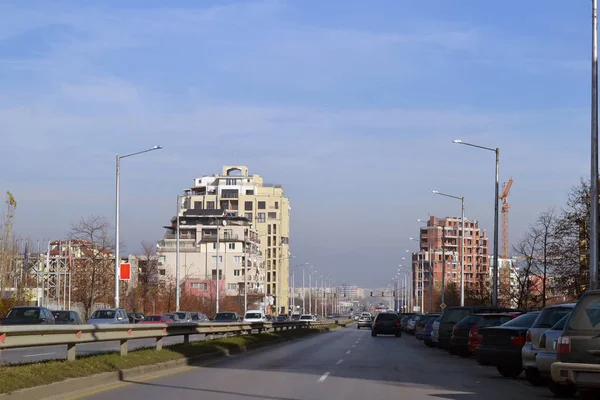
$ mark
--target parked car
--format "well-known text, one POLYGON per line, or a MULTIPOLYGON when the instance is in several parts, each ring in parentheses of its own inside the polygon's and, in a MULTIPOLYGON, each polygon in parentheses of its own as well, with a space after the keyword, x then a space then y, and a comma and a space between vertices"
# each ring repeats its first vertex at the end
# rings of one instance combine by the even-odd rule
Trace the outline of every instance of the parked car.
POLYGON ((452 354, 454 351, 451 345, 451 338, 454 327, 457 323, 466 317, 473 314, 490 313, 517 312, 520 310, 509 308, 494 307, 472 306, 465 307, 450 307, 446 308, 441 320, 439 328, 438 347, 444 349, 448 349, 452 354))
POLYGON ((371 336, 375 337, 379 334, 393 334, 397 337, 401 337, 400 321, 397 314, 393 313, 379 313, 375 318, 372 323, 371 332, 371 336))
POLYGON ((200 323, 209 321, 208 317, 204 314, 199 312, 191 312, 192 322, 200 323))
POLYGON ((309 322, 316 321, 316 317, 314 315, 308 314, 302 314, 299 319, 299 321, 304 322, 309 322))
POLYGON ((122 309, 102 309, 96 310, 88 320, 86 324, 129 324, 129 319, 127 313, 122 309))
POLYGON ((557 343, 557 361, 551 365, 551 375, 553 380, 558 383, 575 384, 579 392, 579 397, 583 400, 596 400, 600 398, 600 290, 588 290, 580 298, 568 319, 562 334, 557 343))
POLYGON ((145 318, 144 314, 140 312, 133 312, 127 314, 129 321, 129 323, 135 324, 140 322, 144 320, 145 318))
POLYGON ((175 324, 182 323, 180 319, 178 314, 176 313, 166 313, 168 314, 164 314, 169 317, 175 324))
POLYGON ((55 320, 55 324, 66 325, 79 325, 83 323, 81 318, 78 312, 69 310, 55 310, 51 312, 55 320))
POLYGON ((545 385, 545 379, 541 377, 537 368, 536 359, 536 355, 539 350, 538 343, 542 334, 553 326, 558 322, 574 308, 576 304, 562 304, 545 307, 540 314, 532 326, 528 331, 526 337, 526 343, 523 347, 522 352, 523 367, 525 371, 526 377, 530 384, 537 386, 545 385))
POLYGON ((438 340, 439 336, 439 327, 442 317, 442 315, 441 315, 435 319, 432 323, 430 338, 430 342, 424 340, 425 344, 431 347, 436 347, 437 345, 438 340))
POLYGON ((357 323, 357 329, 360 329, 365 327, 367 328, 371 328, 373 319, 372 318, 370 315, 361 315, 357 323))
POLYGON ((192 323, 197 322, 192 319, 192 314, 191 312, 183 311, 175 311, 177 312, 173 312, 178 315, 179 319, 179 323, 192 323))
POLYGON ((291 321, 291 317, 289 317, 286 315, 280 315, 276 317, 276 322, 287 322, 291 321))
POLYGON ((483 320, 487 320, 485 322, 486 326, 498 326, 514 318, 509 314, 504 313, 502 314, 487 313, 485 314, 475 314, 465 317, 455 325, 452 332, 451 341, 452 352, 466 358, 471 355, 469 348, 469 340, 471 336, 471 329, 483 320))
POLYGON ((144 320, 139 322, 139 324, 171 324, 174 322, 167 313, 162 315, 150 315, 145 317, 144 320))
POLYGON ((429 313, 425 315, 424 315, 420 318, 418 322, 415 326, 415 338, 419 340, 424 340, 424 333, 427 322, 431 322, 441 315, 438 313, 429 313))
POLYGON ((247 323, 251 323, 266 322, 266 317, 263 311, 259 310, 248 310, 244 316, 243 321, 243 322, 247 323))
POLYGON ((410 334, 414 334, 416 325, 420 319, 422 315, 420 314, 415 314, 408 319, 407 324, 405 331, 410 334))
POLYGON ((475 350, 476 361, 481 365, 490 365, 495 366, 500 374, 505 377, 515 378, 523 372, 521 353, 522 348, 525 344, 527 331, 533 324, 537 318, 540 312, 535 311, 524 314, 500 326, 494 327, 483 328, 479 330, 479 335, 481 336, 480 343, 475 350))
POLYGON ((44 307, 32 306, 19 306, 11 308, 1 323, 3 325, 53 325, 56 323, 51 311, 44 307))
POLYGON ((468 337, 468 349, 469 355, 472 355, 477 347, 481 341, 481 337, 479 334, 479 329, 490 327, 499 326, 505 323, 510 320, 522 315, 522 313, 503 313, 501 314, 483 314, 488 316, 481 319, 473 325, 469 332, 468 337), (508 319, 505 317, 508 316, 508 319))
POLYGON ((401 326, 401 330, 406 332, 409 320, 416 314, 414 313, 403 313, 405 314, 401 314, 400 318, 401 326))
POLYGON ((577 391, 577 387, 572 384, 562 384, 555 382, 551 379, 551 366, 557 359, 556 348, 557 342, 563 331, 570 314, 566 315, 550 329, 545 331, 541 336, 537 346, 539 350, 536 355, 536 361, 537 369, 541 378, 545 380, 547 387, 558 397, 572 397, 577 391))
POLYGON ((233 312, 218 312, 212 322, 221 323, 231 323, 238 322, 238 317, 237 313, 233 312))

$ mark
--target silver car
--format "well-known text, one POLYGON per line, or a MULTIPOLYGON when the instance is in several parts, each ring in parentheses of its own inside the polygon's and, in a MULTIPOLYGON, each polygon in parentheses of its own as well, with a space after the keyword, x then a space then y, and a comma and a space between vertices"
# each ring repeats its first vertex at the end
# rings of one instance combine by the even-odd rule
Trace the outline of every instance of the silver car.
POLYGON ((536 356, 536 363, 540 376, 545 379, 550 390, 558 397, 570 397, 574 395, 577 390, 576 386, 561 384, 554 382, 551 377, 551 365, 558 360, 556 355, 558 338, 561 336, 567 321, 570 315, 570 313, 565 316, 549 330, 542 334, 538 346, 539 350, 536 356))
POLYGON ((549 306, 542 310, 532 326, 527 332, 526 343, 523 347, 521 352, 522 356, 522 366, 525 371, 527 380, 534 386, 540 386, 545 384, 546 380, 540 376, 536 362, 536 355, 540 350, 538 346, 539 341, 542 335, 556 324, 566 315, 570 313, 575 306, 572 302, 568 304, 564 304, 549 306))
POLYGON ((431 339, 432 345, 433 346, 437 346, 437 344, 439 337, 439 329, 442 316, 440 315, 439 317, 435 319, 432 325, 431 339))
POLYGON ((91 317, 87 320, 87 324, 129 324, 129 319, 127 313, 122 309, 99 309, 94 312, 91 317))

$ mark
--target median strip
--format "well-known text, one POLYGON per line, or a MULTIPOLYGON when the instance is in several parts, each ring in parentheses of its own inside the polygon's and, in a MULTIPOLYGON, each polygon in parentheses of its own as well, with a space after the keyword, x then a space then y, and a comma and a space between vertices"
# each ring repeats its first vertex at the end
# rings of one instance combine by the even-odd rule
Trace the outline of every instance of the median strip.
MULTIPOLYGON (((186 345, 181 344, 165 347, 160 351, 149 349, 131 351, 125 356, 114 353, 80 357, 73 361, 50 361, 32 364, 17 365, 0 367, 0 394, 0 398, 38 398, 62 394, 40 391, 39 396, 32 392, 46 389, 39 387, 46 385, 56 386, 56 390, 69 391, 77 390, 77 385, 68 384, 50 385, 70 379, 99 376, 114 373, 114 379, 105 377, 94 384, 107 384, 106 379, 111 379, 116 382, 124 377, 125 373, 132 369, 141 368, 136 375, 155 372, 157 368, 153 370, 149 366, 161 365, 160 370, 182 367, 200 361, 244 352, 261 347, 287 341, 330 330, 330 327, 299 329, 223 338, 200 342, 196 342, 186 345)), ((86 383, 87 387, 93 386, 93 381, 86 383)))

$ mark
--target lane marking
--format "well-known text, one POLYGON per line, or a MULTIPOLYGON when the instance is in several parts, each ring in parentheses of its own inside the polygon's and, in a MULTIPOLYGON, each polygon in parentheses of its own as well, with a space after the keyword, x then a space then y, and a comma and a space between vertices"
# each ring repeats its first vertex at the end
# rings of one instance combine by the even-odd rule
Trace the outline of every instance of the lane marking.
POLYGON ((22 356, 22 358, 34 357, 43 356, 53 355, 57 353, 54 352, 51 352, 47 353, 43 353, 27 355, 22 356))
POLYGON ((356 346, 357 345, 353 345, 352 348, 355 348, 356 346))
POLYGON ((327 377, 329 376, 330 372, 326 372, 324 375, 319 378, 318 383, 320 383, 324 382, 327 377))
POLYGON ((340 364, 345 360, 341 359, 335 364, 338 365, 340 364))
POLYGON ((351 350, 348 350, 346 353, 348 356, 351 352, 351 350))

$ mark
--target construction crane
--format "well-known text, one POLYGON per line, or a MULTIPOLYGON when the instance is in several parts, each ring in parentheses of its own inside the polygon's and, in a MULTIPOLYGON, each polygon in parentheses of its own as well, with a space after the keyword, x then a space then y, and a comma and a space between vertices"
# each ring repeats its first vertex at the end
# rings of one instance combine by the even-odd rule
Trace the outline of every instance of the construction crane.
POLYGON ((508 224, 508 213, 510 206, 508 202, 509 193, 513 183, 513 178, 511 177, 508 182, 502 183, 503 191, 499 198, 502 203, 502 235, 503 239, 502 248, 502 256, 505 260, 509 257, 508 224))

